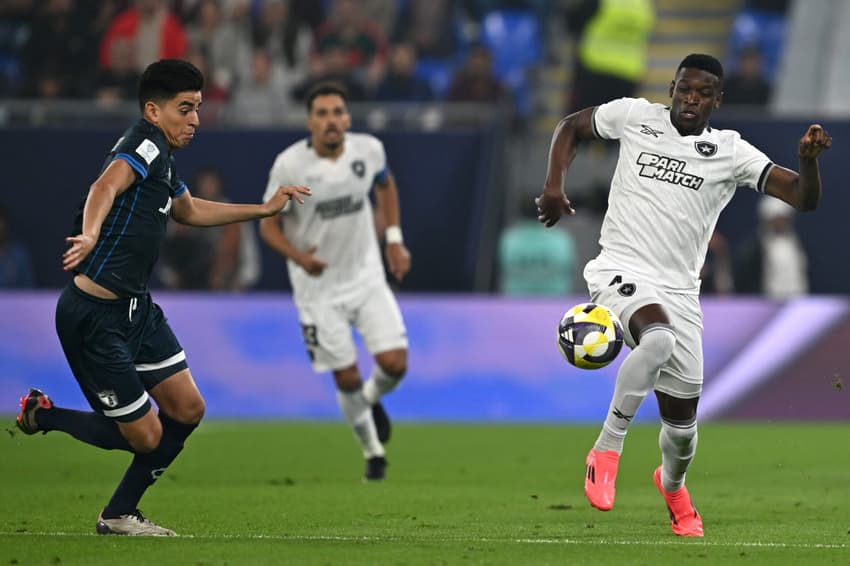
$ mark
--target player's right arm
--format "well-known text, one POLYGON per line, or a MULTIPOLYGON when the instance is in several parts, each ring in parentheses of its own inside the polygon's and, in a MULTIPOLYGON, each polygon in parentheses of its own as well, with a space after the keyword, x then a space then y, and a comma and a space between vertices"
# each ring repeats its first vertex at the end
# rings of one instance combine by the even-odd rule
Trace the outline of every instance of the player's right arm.
POLYGON ((107 167, 90 188, 83 211, 82 228, 82 233, 75 236, 67 237, 66 241, 70 246, 63 255, 63 270, 68 271, 79 265, 92 250, 97 243, 102 225, 105 219, 113 205, 115 198, 128 189, 136 181, 136 174, 132 167, 124 159, 115 159, 107 167))
POLYGON ((584 140, 589 140, 595 137, 592 124, 594 107, 578 111, 563 118, 557 125, 554 131, 549 151, 546 180, 542 194, 536 199, 539 215, 537 219, 548 227, 555 225, 564 213, 571 215, 576 214, 564 191, 564 179, 568 169, 575 157, 578 145, 584 140))
POLYGON ((301 267, 309 274, 315 276, 321 275, 328 263, 318 259, 314 254, 318 249, 314 246, 306 250, 300 250, 288 239, 282 228, 280 218, 276 216, 260 219, 260 234, 263 241, 279 254, 291 260, 301 267))

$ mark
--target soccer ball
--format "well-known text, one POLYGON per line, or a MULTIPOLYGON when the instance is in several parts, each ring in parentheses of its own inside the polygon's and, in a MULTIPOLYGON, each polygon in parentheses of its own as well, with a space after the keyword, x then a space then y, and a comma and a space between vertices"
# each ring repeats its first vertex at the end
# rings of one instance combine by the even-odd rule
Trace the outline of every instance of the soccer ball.
POLYGON ((623 327, 617 316, 606 307, 592 303, 583 303, 570 308, 561 318, 558 328, 558 346, 564 358, 571 364, 582 369, 599 369, 609 364, 618 356, 623 344, 623 327))

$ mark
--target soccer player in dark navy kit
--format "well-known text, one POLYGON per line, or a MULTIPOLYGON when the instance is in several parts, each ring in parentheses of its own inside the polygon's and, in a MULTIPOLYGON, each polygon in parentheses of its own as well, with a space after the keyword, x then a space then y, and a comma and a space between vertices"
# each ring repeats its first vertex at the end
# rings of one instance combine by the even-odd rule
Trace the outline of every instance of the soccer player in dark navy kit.
POLYGON ((63 262, 64 269, 73 273, 73 279, 59 297, 56 313, 56 327, 66 358, 93 412, 83 412, 59 408, 42 392, 33 388, 21 400, 21 411, 16 424, 26 434, 59 430, 96 447, 129 451, 135 456, 110 501, 98 516, 96 531, 101 534, 172 536, 176 533, 147 520, 138 509, 138 501, 175 458, 204 415, 205 403, 193 379, 184 352, 160 308, 151 299, 147 284, 166 230, 167 218, 192 226, 213 226, 277 215, 292 197, 299 202, 311 192, 302 186, 280 186, 272 199, 263 204, 228 204, 193 198, 177 173, 172 151, 189 145, 197 130, 203 76, 192 64, 179 60, 162 60, 149 65, 140 80, 139 101, 143 117, 123 134, 109 153, 102 170, 81 205, 63 262))

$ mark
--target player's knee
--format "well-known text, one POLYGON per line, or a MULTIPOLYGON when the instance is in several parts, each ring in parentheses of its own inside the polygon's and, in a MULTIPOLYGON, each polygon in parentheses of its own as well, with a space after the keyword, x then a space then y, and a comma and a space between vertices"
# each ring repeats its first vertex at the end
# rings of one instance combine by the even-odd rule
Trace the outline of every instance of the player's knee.
POLYGON ((681 451, 688 451, 693 447, 697 434, 697 425, 695 421, 688 423, 672 423, 662 420, 662 434, 660 438, 660 444, 663 451, 664 443, 681 451))
POLYGON ((380 356, 376 360, 381 370, 387 375, 396 380, 401 380, 407 372, 407 350, 397 350, 380 356))
POLYGON ((127 437, 129 444, 136 452, 143 453, 148 453, 154 451, 160 444, 162 437, 162 426, 143 429, 135 431, 127 437))
POLYGON ((202 420, 205 414, 205 402, 202 396, 197 396, 183 402, 178 409, 177 414, 171 416, 179 422, 186 424, 197 424, 202 420))
POLYGON ((639 347, 645 353, 650 356, 655 365, 659 367, 669 360, 673 353, 676 343, 676 335, 674 329, 669 326, 658 326, 650 329, 641 335, 639 347))
POLYGON ((334 371, 334 379, 338 390, 346 392, 350 392, 358 390, 362 385, 362 380, 358 369, 355 365, 351 367, 334 371))

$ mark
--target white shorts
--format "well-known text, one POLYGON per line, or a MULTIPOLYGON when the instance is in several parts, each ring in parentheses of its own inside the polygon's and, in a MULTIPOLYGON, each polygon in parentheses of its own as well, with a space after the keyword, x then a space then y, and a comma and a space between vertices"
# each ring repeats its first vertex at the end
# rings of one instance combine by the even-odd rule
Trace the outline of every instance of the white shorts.
POLYGON ((612 310, 620 319, 624 328, 624 341, 632 349, 636 343, 629 330, 630 317, 641 307, 651 304, 661 304, 669 318, 676 335, 676 345, 670 359, 661 369, 655 390, 680 398, 688 399, 700 396, 703 382, 702 315, 698 294, 672 293, 620 270, 597 269, 591 260, 585 269, 584 274, 592 300, 612 310))
POLYGON ((386 282, 380 280, 375 285, 363 288, 357 296, 350 296, 345 299, 297 305, 304 341, 311 359, 313 369, 318 372, 339 370, 357 364, 357 352, 352 331, 353 327, 361 337, 367 350, 373 355, 396 349, 408 349, 407 333, 397 301, 386 282))

